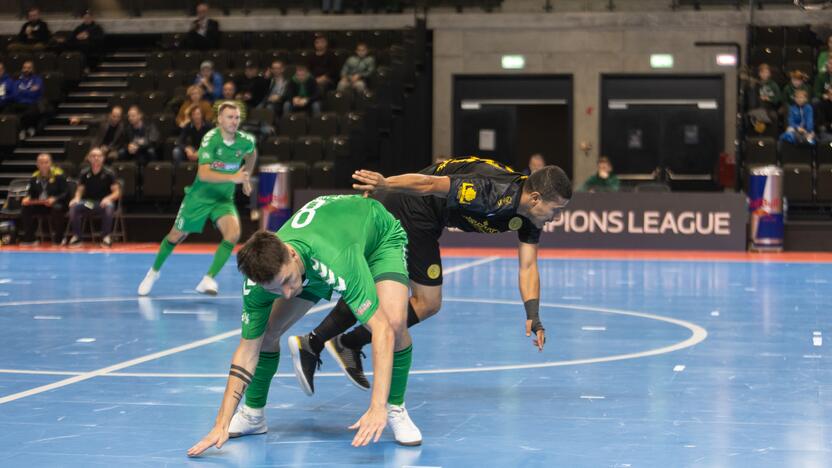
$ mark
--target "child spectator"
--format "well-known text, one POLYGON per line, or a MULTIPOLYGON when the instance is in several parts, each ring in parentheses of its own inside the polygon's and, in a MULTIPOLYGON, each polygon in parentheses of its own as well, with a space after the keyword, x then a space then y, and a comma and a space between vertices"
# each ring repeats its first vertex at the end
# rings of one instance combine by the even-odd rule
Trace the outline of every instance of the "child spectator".
POLYGON ((617 192, 620 188, 620 182, 616 175, 613 174, 613 168, 610 159, 604 155, 598 158, 597 167, 597 173, 589 177, 581 187, 580 191, 589 192, 617 192))
POLYGON ((787 106, 795 103, 795 92, 798 90, 806 90, 808 98, 811 98, 811 88, 807 83, 808 77, 805 73, 799 70, 790 71, 790 82, 785 86, 783 91, 784 103, 787 106))
POLYGON ((748 113, 749 118, 755 130, 759 133, 763 133, 766 127, 774 125, 778 122, 778 110, 781 104, 781 92, 778 84, 771 79, 771 71, 769 65, 765 64, 761 64, 758 68, 758 79, 752 86, 752 88, 748 94, 749 98, 748 113))
POLYGON ((780 140, 787 143, 794 144, 804 144, 815 145, 813 108, 809 103, 809 93, 805 90, 799 89, 795 91, 795 103, 789 107, 788 126, 785 132, 781 135, 780 140))
POLYGON ((365 43, 359 42, 356 47, 355 55, 351 56, 345 63, 341 71, 341 79, 338 85, 338 90, 342 91, 346 89, 351 88, 360 93, 364 91, 367 87, 366 82, 375 70, 376 66, 374 57, 368 55, 368 49, 365 43))
POLYGON ((825 71, 819 73, 815 80, 814 91, 815 103, 825 98, 826 93, 832 86, 832 56, 827 61, 827 66, 825 71))

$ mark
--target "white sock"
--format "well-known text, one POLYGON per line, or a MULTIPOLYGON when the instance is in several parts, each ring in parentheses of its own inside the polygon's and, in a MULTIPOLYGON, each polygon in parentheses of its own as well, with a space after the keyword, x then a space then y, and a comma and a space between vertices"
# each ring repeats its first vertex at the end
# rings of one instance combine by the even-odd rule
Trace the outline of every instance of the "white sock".
POLYGON ((248 415, 256 417, 263 417, 264 415, 264 408, 252 408, 244 404, 243 409, 248 415))

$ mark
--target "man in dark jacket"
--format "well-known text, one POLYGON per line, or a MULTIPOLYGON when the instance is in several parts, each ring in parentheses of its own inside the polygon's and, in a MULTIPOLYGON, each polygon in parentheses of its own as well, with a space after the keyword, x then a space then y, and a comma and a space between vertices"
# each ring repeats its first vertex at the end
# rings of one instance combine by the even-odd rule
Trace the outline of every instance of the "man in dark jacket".
POLYGON ((91 10, 87 10, 83 12, 82 21, 73 31, 67 43, 68 47, 79 51, 85 56, 87 65, 92 68, 97 64, 99 55, 97 52, 100 42, 104 35, 104 31, 100 25, 94 21, 91 10))
POLYGON ((15 42, 9 45, 8 49, 11 51, 33 51, 45 48, 51 37, 51 33, 46 22, 40 19, 40 10, 36 7, 31 7, 27 13, 27 20, 22 26, 15 42))
POLYGON ((160 133, 153 123, 145 122, 143 114, 139 107, 134 105, 129 108, 128 113, 128 124, 125 131, 126 148, 123 148, 119 153, 119 160, 133 160, 140 166, 144 166, 148 161, 157 161, 157 146, 160 140, 160 133))
POLYGON ((303 111, 311 111, 315 116, 320 115, 320 95, 319 88, 315 79, 310 76, 309 71, 305 65, 298 65, 296 68, 296 74, 289 82, 286 88, 286 96, 284 100, 284 114, 303 111))
POLYGON ((67 180, 62 170, 53 166, 50 154, 42 153, 37 156, 37 165, 38 169, 31 177, 28 195, 22 199, 22 224, 24 233, 21 245, 35 245, 35 229, 34 216, 49 215, 52 238, 52 243, 60 244, 64 228, 64 218, 66 210, 68 190, 67 180))
POLYGON ((314 53, 309 57, 308 62, 309 71, 315 79, 320 90, 323 94, 337 83, 339 69, 337 59, 328 48, 328 41, 326 37, 322 35, 317 35, 314 40, 314 53))
POLYGON ((258 75, 258 65, 253 61, 250 60, 245 63, 244 74, 235 81, 237 92, 236 98, 245 103, 248 108, 255 108, 262 102, 268 90, 269 81, 258 75))
POLYGON ((123 118, 123 110, 121 106, 115 105, 111 110, 107 117, 101 124, 93 146, 99 148, 104 155, 107 162, 118 159, 119 152, 125 148, 126 128, 123 118))
POLYGON ((186 48, 204 50, 215 49, 219 47, 220 34, 218 21, 208 18, 208 13, 209 7, 207 3, 202 2, 196 5, 196 18, 192 23, 191 27, 185 39, 186 48))

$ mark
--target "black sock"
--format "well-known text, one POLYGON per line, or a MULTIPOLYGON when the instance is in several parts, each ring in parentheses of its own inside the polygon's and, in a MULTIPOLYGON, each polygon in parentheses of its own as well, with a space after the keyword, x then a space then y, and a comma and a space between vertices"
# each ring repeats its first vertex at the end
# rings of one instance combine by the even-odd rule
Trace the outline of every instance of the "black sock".
POLYGON ((315 339, 310 339, 310 343, 314 351, 318 353, 323 349, 325 342, 348 330, 357 322, 348 305, 341 299, 335 307, 322 321, 314 330, 312 335, 315 339))
MULTIPOLYGON (((364 346, 371 343, 372 336, 370 331, 366 327, 361 326, 342 336, 341 341, 343 345, 352 349, 360 349, 364 346)), ((407 327, 409 328, 420 322, 420 320, 414 310, 411 303, 409 301, 408 306, 407 327)))

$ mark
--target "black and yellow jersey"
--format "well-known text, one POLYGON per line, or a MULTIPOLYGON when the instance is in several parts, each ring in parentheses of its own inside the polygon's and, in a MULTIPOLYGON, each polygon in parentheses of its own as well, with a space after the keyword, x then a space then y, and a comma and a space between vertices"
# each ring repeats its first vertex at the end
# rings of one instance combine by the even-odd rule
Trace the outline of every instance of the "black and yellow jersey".
POLYGON ((540 231, 531 221, 517 213, 523 186, 528 177, 516 172, 510 167, 492 160, 474 157, 451 159, 437 163, 419 172, 439 176, 448 176, 450 180, 450 189, 446 198, 434 197, 421 197, 429 204, 443 226, 454 227, 467 232, 496 233, 511 231, 517 231, 519 240, 525 243, 539 243, 540 231))

